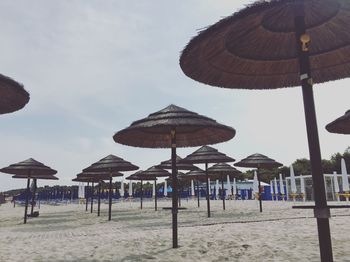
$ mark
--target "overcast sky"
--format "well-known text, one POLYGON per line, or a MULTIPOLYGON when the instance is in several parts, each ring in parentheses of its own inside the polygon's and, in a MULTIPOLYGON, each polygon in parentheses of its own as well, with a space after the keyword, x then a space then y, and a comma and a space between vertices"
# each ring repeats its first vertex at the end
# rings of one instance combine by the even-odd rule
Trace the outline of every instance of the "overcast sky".
MULTIPOLYGON (((58 1, 36 0, 1 0, 0 5, 0 72, 22 83, 32 97, 24 109, 15 113, 0 116, 0 145, 1 151, 0 168, 32 157, 57 170, 60 181, 49 184, 72 184, 71 179, 84 168, 109 154, 115 154, 139 166, 144 169, 170 158, 170 150, 134 148, 117 144, 111 139, 114 133, 130 125, 132 121, 142 118, 171 104, 177 105, 212 118, 237 130, 236 136, 230 141, 213 146, 228 155, 238 160, 256 152, 264 154, 288 166, 297 158, 308 157, 308 151, 301 88, 291 88, 266 91, 228 90, 207 86, 194 81, 184 75, 179 66, 179 55, 186 44, 201 29, 238 10, 253 1, 225 0, 191 0, 181 1, 159 0, 118 0, 110 1, 62 0, 58 1)), ((326 124, 343 114, 349 109, 350 79, 314 86, 322 154, 322 158, 329 158, 334 152, 343 152, 350 144, 349 136, 330 134, 323 128, 326 124)), ((0 191, 25 186, 25 181, 12 179, 10 175, 0 174, 0 191)), ((182 158, 198 148, 177 149, 182 158)), ((39 181, 39 186, 47 184, 39 181)))

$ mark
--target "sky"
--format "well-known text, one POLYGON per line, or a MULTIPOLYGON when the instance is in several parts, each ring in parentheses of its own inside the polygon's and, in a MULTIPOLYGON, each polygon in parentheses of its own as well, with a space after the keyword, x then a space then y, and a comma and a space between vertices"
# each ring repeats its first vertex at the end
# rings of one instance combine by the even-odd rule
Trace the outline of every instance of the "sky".
MULTIPOLYGON (((23 110, 0 116, 0 167, 4 167, 31 157, 57 170, 60 181, 50 182, 39 181, 38 185, 72 185, 71 179, 84 168, 110 154, 114 154, 137 165, 144 169, 170 158, 170 149, 143 149, 116 144, 112 137, 114 133, 130 125, 132 121, 140 119, 171 104, 177 105, 214 119, 221 123, 234 127, 238 133, 232 140, 213 146, 222 152, 238 160, 254 153, 262 153, 288 166, 298 158, 308 158, 308 150, 301 87, 262 91, 221 89, 196 82, 184 75, 179 65, 179 57, 184 47, 200 30, 241 9, 253 1, 234 0, 191 0, 181 1, 159 0, 89 0, 62 0, 58 1, 36 0, 1 0, 0 5, 0 73, 13 78, 24 85, 32 98, 23 110)), ((329 158, 333 153, 342 152, 350 145, 348 136, 328 133, 324 126, 349 110, 350 80, 347 79, 314 86, 314 91, 322 158, 329 158)), ((0 191, 25 187, 25 181, 13 179, 8 174, 0 174, 0 191)), ((198 148, 178 148, 178 154, 184 157, 198 148)))

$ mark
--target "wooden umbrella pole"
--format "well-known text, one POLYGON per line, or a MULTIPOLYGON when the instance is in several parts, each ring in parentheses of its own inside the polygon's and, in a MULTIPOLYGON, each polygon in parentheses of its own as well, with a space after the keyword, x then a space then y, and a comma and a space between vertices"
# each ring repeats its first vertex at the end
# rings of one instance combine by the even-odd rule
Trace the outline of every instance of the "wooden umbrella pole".
POLYGON ((91 213, 93 213, 93 208, 94 194, 94 182, 92 182, 91 195, 91 213))
POLYGON ((143 182, 141 179, 141 183, 140 192, 141 190, 140 195, 140 208, 143 209, 143 182))
POLYGON ((31 203, 31 216, 33 216, 34 210, 34 206, 35 196, 37 188, 37 180, 35 177, 33 180, 33 184, 34 188, 33 189, 33 193, 31 203))
POLYGON ((222 194, 223 208, 224 211, 225 209, 225 196, 224 192, 225 194, 224 187, 224 178, 223 176, 221 180, 222 184, 222 190, 221 188, 222 192, 221 190, 222 194))
POLYGON ((205 165, 205 169, 206 181, 206 188, 207 192, 206 196, 207 204, 207 214, 208 218, 211 216, 210 211, 210 200, 209 183, 209 178, 207 170, 208 168, 208 164, 206 161, 205 165))
POLYGON ((197 180, 197 195, 198 209, 200 206, 200 193, 199 184, 199 180, 197 180))
POLYGON ((309 50, 310 36, 306 34, 306 30, 304 12, 304 7, 301 3, 296 6, 295 20, 296 42, 298 49, 300 76, 302 87, 306 125, 308 141, 311 166, 311 171, 313 183, 315 202, 314 214, 317 220, 318 231, 320 252, 322 262, 332 262, 333 260, 331 237, 329 223, 330 212, 327 205, 325 188, 321 160, 321 156, 316 117, 313 92, 313 83, 311 73, 309 55, 309 50))
POLYGON ((99 182, 98 193, 98 216, 100 216, 100 201, 101 187, 101 181, 99 182))
POLYGON ((178 196, 178 207, 181 207, 181 200, 182 188, 183 187, 179 186, 179 190, 178 193, 179 191, 178 196))
POLYGON ((86 201, 86 211, 88 211, 88 201, 89 197, 88 199, 89 189, 89 182, 88 182, 86 190, 86 197, 85 195, 86 201))
POLYGON ((260 172, 259 167, 257 170, 258 185, 259 189, 258 187, 259 197, 258 195, 259 199, 259 204, 260 212, 263 212, 262 205, 262 196, 261 187, 260 172))
POLYGON ((109 186, 109 209, 108 218, 109 222, 111 219, 111 215, 112 199, 112 192, 113 194, 112 187, 112 173, 110 173, 109 186))
POLYGON ((154 195, 155 199, 155 211, 157 211, 157 191, 156 184, 157 186, 156 182, 156 178, 154 182, 155 184, 155 197, 154 195))
POLYGON ((24 224, 26 224, 27 220, 27 213, 28 205, 29 191, 30 181, 30 177, 28 177, 27 182, 26 195, 25 193, 26 197, 25 205, 24 220, 24 224))
POLYGON ((173 233, 172 231, 173 237, 173 248, 178 248, 178 227, 177 223, 178 223, 177 219, 178 209, 178 191, 177 178, 176 157, 176 132, 174 128, 172 131, 171 129, 171 152, 172 172, 172 181, 173 185, 172 198, 172 221, 173 233))

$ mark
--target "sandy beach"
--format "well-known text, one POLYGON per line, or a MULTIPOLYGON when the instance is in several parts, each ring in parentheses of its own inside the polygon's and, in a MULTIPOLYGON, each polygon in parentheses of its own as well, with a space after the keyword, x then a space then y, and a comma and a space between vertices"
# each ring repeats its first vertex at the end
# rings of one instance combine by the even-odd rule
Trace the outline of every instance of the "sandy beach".
MULTIPOLYGON (((154 211, 153 202, 145 201, 143 210, 140 209, 138 200, 118 202, 113 205, 112 221, 107 222, 107 205, 103 203, 101 216, 97 217, 96 208, 92 214, 85 211, 85 205, 73 204, 48 205, 42 204, 39 217, 30 219, 26 225, 22 224, 23 207, 6 204, 0 206, 0 233, 2 240, 0 247, 0 261, 161 261, 319 261, 319 254, 316 221, 313 217, 312 211, 291 209, 292 202, 264 202, 264 212, 259 214, 257 201, 226 201, 226 211, 222 211, 222 201, 211 201, 212 217, 206 218, 206 208, 204 198, 201 202, 201 208, 197 208, 195 200, 182 200, 182 206, 187 209, 179 211, 179 249, 172 249, 171 230, 171 211, 161 209, 171 205, 171 200, 160 200, 158 211, 154 211)), ((350 261, 349 223, 350 211, 345 209, 333 210, 330 221, 335 261, 350 261)))

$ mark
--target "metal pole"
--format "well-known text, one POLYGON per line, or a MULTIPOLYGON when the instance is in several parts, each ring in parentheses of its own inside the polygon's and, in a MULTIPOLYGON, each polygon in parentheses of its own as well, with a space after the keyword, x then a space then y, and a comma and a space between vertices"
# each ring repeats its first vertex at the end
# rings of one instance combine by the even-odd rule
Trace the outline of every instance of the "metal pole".
POLYGON ((223 176, 221 181, 222 183, 222 187, 221 191, 222 189, 222 194, 223 206, 223 210, 225 210, 225 198, 224 183, 224 178, 223 176))
POLYGON ((156 178, 154 182, 155 184, 155 197, 154 195, 155 199, 155 211, 157 211, 157 190, 156 186, 157 186, 156 182, 156 178))
POLYGON ((88 182, 86 190, 86 198, 85 196, 86 200, 86 211, 88 211, 88 201, 89 197, 88 199, 89 187, 89 182, 88 182))
POLYGON ((258 195, 259 199, 259 204, 260 212, 262 212, 263 211, 262 206, 262 196, 261 187, 260 172, 259 168, 258 167, 257 174, 258 181, 259 191, 259 197, 258 195))
POLYGON ((200 206, 200 193, 199 184, 199 180, 197 180, 197 195, 198 209, 200 206))
POLYGON ((113 192, 112 187, 112 172, 110 172, 109 187, 109 209, 108 218, 109 222, 111 219, 111 215, 112 201, 112 196, 113 192))
POLYGON ((209 183, 209 178, 207 170, 208 168, 208 164, 206 161, 205 165, 205 169, 206 181, 206 188, 207 192, 206 196, 207 204, 207 213, 209 219, 210 216, 210 198, 209 183))
POLYGON ((141 190, 140 194, 140 198, 141 210, 143 207, 143 180, 141 180, 141 186, 140 190, 141 190))
POLYGON ((101 187, 101 181, 99 182, 98 193, 98 216, 100 216, 100 201, 101 187))
POLYGON ((298 50, 300 76, 302 88, 306 125, 307 133, 313 183, 315 202, 314 214, 317 220, 318 231, 320 252, 322 262, 332 262, 333 260, 331 237, 329 223, 330 211, 327 205, 321 160, 321 156, 318 133, 313 91, 313 84, 310 65, 309 54, 309 50, 310 36, 306 35, 306 30, 304 12, 304 6, 301 4, 297 4, 295 11, 295 30, 296 42, 298 50))
POLYGON ((91 197, 91 213, 93 213, 93 208, 94 194, 94 182, 92 182, 91 197))
POLYGON ((37 180, 35 177, 33 180, 33 187, 34 187, 33 189, 33 193, 31 203, 31 216, 33 216, 34 210, 34 206, 35 196, 37 188, 37 180))
POLYGON ((176 132, 174 128, 172 131, 171 129, 171 150, 172 170, 172 181, 173 185, 172 198, 172 221, 173 233, 172 231, 173 239, 173 248, 178 248, 178 223, 177 219, 178 209, 178 191, 177 178, 176 157, 176 132))
POLYGON ((25 210, 24 215, 24 224, 26 224, 27 220, 27 213, 28 205, 29 191, 30 179, 30 175, 27 180, 27 184, 26 195, 25 210))

